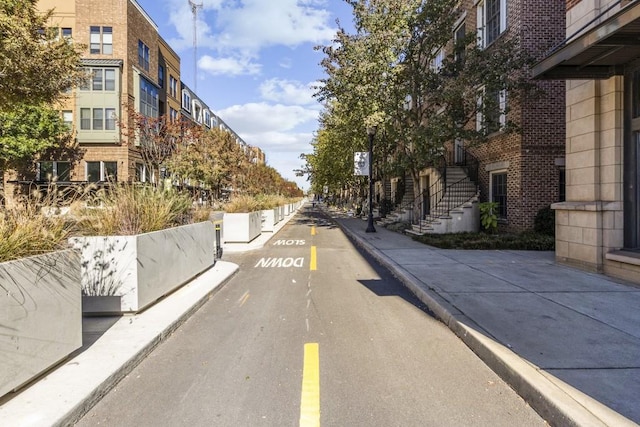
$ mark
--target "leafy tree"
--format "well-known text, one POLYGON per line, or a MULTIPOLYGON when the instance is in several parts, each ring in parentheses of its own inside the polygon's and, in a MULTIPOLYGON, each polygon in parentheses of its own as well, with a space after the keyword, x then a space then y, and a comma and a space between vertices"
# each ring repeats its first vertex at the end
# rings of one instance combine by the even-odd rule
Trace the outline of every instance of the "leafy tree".
POLYGON ((212 188, 215 198, 219 198, 225 188, 239 190, 241 181, 240 176, 244 166, 248 162, 246 156, 239 145, 230 133, 216 128, 206 132, 199 127, 193 127, 181 139, 177 145, 175 154, 169 159, 167 163, 171 172, 181 178, 203 182, 212 188))
MULTIPOLYGON (((385 160, 384 174, 404 169, 413 175, 414 191, 418 192, 420 170, 437 162, 447 144, 458 138, 464 139, 468 146, 486 141, 486 128, 476 128, 474 121, 480 111, 487 117, 493 117, 487 112, 502 108, 505 115, 506 109, 490 97, 482 97, 486 94, 505 89, 513 103, 530 89, 525 72, 529 59, 516 40, 502 37, 486 50, 478 46, 475 34, 470 33, 453 43, 452 28, 462 12, 458 0, 344 0, 352 6, 356 33, 350 34, 340 28, 332 45, 321 48, 325 55, 322 64, 327 76, 318 89, 317 97, 325 104, 325 113, 321 119, 321 130, 327 133, 316 145, 312 159, 313 180, 326 180, 328 172, 320 170, 331 164, 320 161, 331 153, 346 154, 364 150, 366 143, 365 127, 375 125, 384 138, 376 137, 374 158, 385 160)), ((507 133, 518 129, 516 122, 506 122, 503 130, 507 133)))
POLYGON ((146 116, 130 110, 128 114, 128 121, 120 123, 121 130, 129 139, 137 141, 138 145, 138 150, 147 169, 151 176, 151 181, 154 185, 160 183, 159 178, 160 167, 167 161, 176 150, 178 141, 197 131, 198 128, 190 129, 186 127, 184 122, 180 120, 173 120, 167 115, 155 118, 146 116))
POLYGON ((32 157, 34 153, 42 152, 50 147, 60 145, 70 137, 69 128, 62 122, 59 112, 50 108, 22 104, 18 104, 11 110, 0 110, 0 165, 6 167, 14 167, 19 163, 32 157))
MULTIPOLYGON (((52 104, 64 98, 65 92, 87 78, 80 67, 80 46, 60 37, 56 29, 45 29, 53 12, 39 13, 36 8, 37 0, 3 0, 0 4, 0 176, 4 177, 5 170, 12 168, 25 171, 29 163, 39 154, 73 148, 71 136, 59 113, 52 108, 52 104)), ((7 202, 13 193, 7 190, 7 202)))
POLYGON ((37 105, 42 103, 50 104, 60 99, 66 91, 80 83, 86 77, 80 68, 80 46, 58 35, 56 29, 46 30, 52 11, 41 14, 36 9, 37 0, 3 0, 0 4, 0 110, 11 108, 17 104, 26 103, 37 105))

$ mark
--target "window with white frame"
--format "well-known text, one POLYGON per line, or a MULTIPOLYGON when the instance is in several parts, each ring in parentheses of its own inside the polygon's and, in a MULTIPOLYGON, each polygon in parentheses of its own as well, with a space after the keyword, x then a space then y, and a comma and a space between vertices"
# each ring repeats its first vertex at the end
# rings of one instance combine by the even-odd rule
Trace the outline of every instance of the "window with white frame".
POLYGON ((73 127, 73 112, 70 110, 63 110, 62 113, 62 117, 63 123, 70 129, 74 128, 73 127))
POLYGON ((70 181, 71 162, 66 161, 42 161, 37 163, 37 180, 42 181, 70 181))
POLYGON ((116 90, 116 68, 87 68, 87 72, 89 73, 89 80, 80 86, 80 90, 89 91, 105 91, 112 92, 116 90))
POLYGON ((497 210, 496 215, 498 219, 505 220, 507 219, 507 170, 495 171, 490 173, 491 189, 491 201, 497 203, 497 210))
POLYGON ((211 127, 211 115, 209 110, 205 108, 204 113, 204 118, 203 122, 207 127, 211 127))
POLYGON ((177 98, 177 81, 173 75, 170 75, 169 82, 169 93, 173 98, 177 98))
POLYGON ((100 26, 90 26, 90 54, 100 54, 111 55, 113 52, 113 36, 112 27, 100 26))
POLYGON ((146 182, 147 180, 147 174, 146 167, 144 163, 136 163, 136 177, 135 175, 136 182, 146 182))
POLYGON ((488 135, 499 131, 506 125, 506 110, 507 94, 506 90, 485 90, 483 94, 478 100, 478 111, 476 117, 476 131, 482 131, 488 135))
POLYGON ((431 67, 434 71, 438 71, 442 66, 445 56, 444 49, 440 49, 436 54, 432 60, 431 63, 431 67))
POLYGON ((116 130, 116 112, 115 108, 80 108, 80 130, 103 130, 112 131, 116 130))
POLYGON ((506 29, 507 25, 507 0, 481 0, 477 6, 477 22, 478 42, 481 47, 486 47, 493 43, 506 29))
POLYGON ((95 182, 106 181, 117 182, 117 162, 113 161, 86 161, 86 180, 89 182, 95 182))
POLYGON ((202 123, 202 106, 198 100, 195 99, 192 101, 193 105, 192 112, 192 116, 195 121, 199 123, 202 123))
POLYGON ((105 130, 116 130, 116 115, 115 108, 106 108, 104 109, 105 113, 104 115, 105 119, 105 130))
POLYGON ((189 112, 191 112, 191 98, 190 93, 183 89, 182 94, 182 108, 189 112))
POLYGON ((171 107, 169 109, 169 113, 171 121, 175 121, 178 120, 178 111, 177 111, 171 107))

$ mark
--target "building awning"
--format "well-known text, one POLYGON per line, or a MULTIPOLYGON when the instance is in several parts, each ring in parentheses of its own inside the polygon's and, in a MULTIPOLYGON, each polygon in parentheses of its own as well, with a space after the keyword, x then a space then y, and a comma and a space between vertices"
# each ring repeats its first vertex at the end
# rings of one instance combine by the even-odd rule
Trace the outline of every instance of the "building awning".
POLYGON ((640 57, 640 2, 634 1, 598 25, 571 41, 567 42, 544 59, 533 66, 532 71, 534 79, 604 79, 623 74, 625 65, 640 57))
POLYGON ((123 60, 119 59, 92 59, 82 58, 81 62, 83 66, 108 67, 123 67, 123 60))

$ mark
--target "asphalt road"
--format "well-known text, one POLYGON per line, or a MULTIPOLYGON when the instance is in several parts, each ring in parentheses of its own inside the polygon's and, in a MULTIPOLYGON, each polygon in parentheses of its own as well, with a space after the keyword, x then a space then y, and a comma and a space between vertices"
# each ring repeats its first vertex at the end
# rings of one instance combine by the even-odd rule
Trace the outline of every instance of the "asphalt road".
POLYGON ((385 270, 359 252, 327 217, 311 208, 303 208, 263 249, 224 258, 240 265, 240 272, 193 316, 123 380, 76 425, 83 426, 526 426, 547 425, 540 417, 448 329, 429 315, 422 303, 385 270))

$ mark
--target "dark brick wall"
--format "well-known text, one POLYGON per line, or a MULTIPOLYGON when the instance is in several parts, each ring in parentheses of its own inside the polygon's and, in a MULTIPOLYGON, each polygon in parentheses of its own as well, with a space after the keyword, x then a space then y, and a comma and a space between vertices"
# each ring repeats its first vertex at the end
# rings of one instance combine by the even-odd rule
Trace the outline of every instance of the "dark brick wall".
MULTIPOLYGON (((532 228, 535 216, 539 209, 558 201, 560 170, 556 163, 556 158, 564 158, 565 148, 565 81, 544 81, 535 83, 541 94, 527 97, 517 104, 512 99, 508 118, 519 125, 521 132, 508 134, 500 133, 492 135, 487 142, 471 150, 480 162, 479 174, 481 201, 487 201, 490 194, 490 173, 487 169, 501 162, 508 162, 507 177, 507 221, 500 226, 505 230, 520 231, 532 228)), ((504 36, 517 38, 521 48, 526 50, 536 60, 542 59, 552 47, 561 44, 565 36, 566 5, 562 2, 543 0, 508 0, 507 32, 504 36)), ((468 28, 475 28, 476 13, 473 4, 467 3, 468 10, 466 19, 468 28)))

